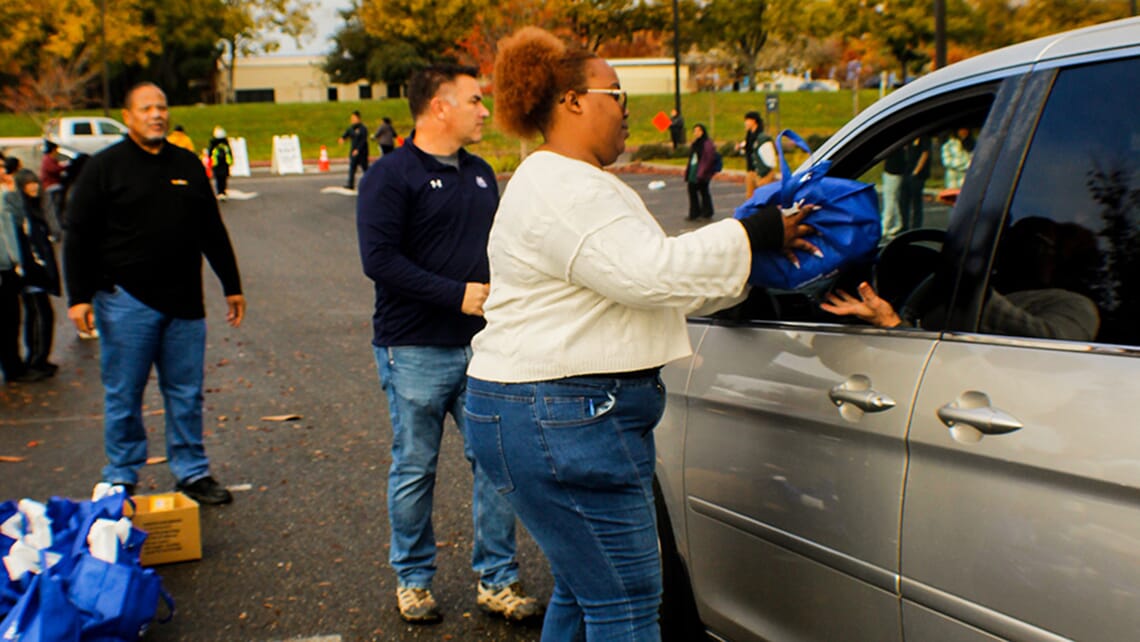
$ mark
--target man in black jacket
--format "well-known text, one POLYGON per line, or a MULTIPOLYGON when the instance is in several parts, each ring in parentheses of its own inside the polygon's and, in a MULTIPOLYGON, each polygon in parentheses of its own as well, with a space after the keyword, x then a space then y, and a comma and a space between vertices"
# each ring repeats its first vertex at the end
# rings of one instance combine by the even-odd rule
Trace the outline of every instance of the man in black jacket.
POLYGON ((350 117, 350 125, 337 141, 341 144, 347 139, 350 143, 350 150, 348 178, 345 188, 350 189, 355 189, 355 177, 357 166, 363 172, 367 171, 369 164, 368 130, 362 122, 359 111, 353 111, 350 117))
POLYGON ((64 245, 65 276, 69 298, 68 316, 82 333, 98 325, 101 347, 101 370, 104 389, 104 438, 108 463, 102 471, 103 480, 132 492, 147 457, 147 440, 142 418, 142 396, 151 368, 156 368, 164 400, 167 456, 178 489, 202 504, 220 504, 232 501, 231 493, 211 476, 203 445, 202 404, 206 330, 202 280, 202 258, 204 254, 222 284, 228 308, 227 322, 239 327, 246 307, 234 252, 203 166, 194 154, 165 142, 169 113, 164 92, 152 83, 141 83, 128 91, 122 115, 129 131, 124 140, 93 156, 77 180, 67 214, 67 232, 64 245))

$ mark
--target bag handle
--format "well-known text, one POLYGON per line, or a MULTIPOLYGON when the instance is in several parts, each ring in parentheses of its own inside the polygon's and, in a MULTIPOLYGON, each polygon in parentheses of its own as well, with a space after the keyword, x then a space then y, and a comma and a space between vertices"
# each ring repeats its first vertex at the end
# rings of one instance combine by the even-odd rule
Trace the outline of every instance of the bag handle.
POLYGON ((794 201, 796 186, 791 170, 784 155, 783 138, 791 141, 796 147, 809 154, 813 151, 803 138, 790 129, 784 129, 777 135, 775 143, 782 175, 781 194, 781 207, 791 207, 794 201))
POLYGON ((790 169, 784 156, 781 138, 786 138, 792 142, 800 149, 810 155, 812 151, 809 145, 797 134, 790 130, 783 130, 777 136, 776 145, 782 172, 782 180, 780 194, 780 206, 784 208, 790 208, 794 205, 797 192, 826 176, 831 166, 831 160, 827 159, 818 161, 799 174, 793 174, 790 169))
POLYGON ((176 613, 175 603, 173 597, 160 584, 159 589, 160 597, 167 607, 168 613, 166 618, 157 620, 162 624, 166 624, 172 620, 176 613))

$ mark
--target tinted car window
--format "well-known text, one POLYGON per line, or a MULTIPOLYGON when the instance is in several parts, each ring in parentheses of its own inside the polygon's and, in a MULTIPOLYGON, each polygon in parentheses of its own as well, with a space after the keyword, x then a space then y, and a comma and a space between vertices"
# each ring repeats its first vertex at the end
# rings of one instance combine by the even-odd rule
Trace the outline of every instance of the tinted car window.
POLYGON ((98 123, 100 134, 107 135, 120 135, 125 133, 119 126, 113 123, 103 122, 98 123))
POLYGON ((1131 101, 1121 99, 1120 88, 1140 86, 1140 59, 1135 58, 1063 70, 1059 72, 1031 142, 994 262, 989 291, 982 315, 981 331, 996 334, 1140 345, 1140 185, 1140 113, 1131 101))
POLYGON ((72 131, 74 135, 92 135, 93 132, 91 123, 82 121, 73 123, 72 131))

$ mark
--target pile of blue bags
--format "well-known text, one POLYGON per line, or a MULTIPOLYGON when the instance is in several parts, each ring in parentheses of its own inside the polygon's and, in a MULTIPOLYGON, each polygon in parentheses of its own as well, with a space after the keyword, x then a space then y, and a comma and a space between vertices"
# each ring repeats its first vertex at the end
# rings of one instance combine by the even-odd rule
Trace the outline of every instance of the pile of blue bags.
POLYGON ((154 570, 142 568, 139 558, 146 533, 134 527, 123 514, 124 495, 114 492, 86 502, 54 497, 44 504, 27 499, 0 503, 0 555, 4 555, 0 582, 0 640, 16 642, 105 642, 138 640, 157 615, 159 599, 165 601, 171 617, 174 605, 154 570))

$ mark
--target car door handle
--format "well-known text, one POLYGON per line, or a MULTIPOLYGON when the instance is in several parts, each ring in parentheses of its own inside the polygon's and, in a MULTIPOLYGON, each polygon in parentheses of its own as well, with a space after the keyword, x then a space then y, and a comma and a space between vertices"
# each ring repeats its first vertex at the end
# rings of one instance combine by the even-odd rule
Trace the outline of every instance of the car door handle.
POLYGON ((840 414, 846 419, 853 421, 857 420, 866 412, 882 412, 895 407, 896 403, 891 397, 872 388, 870 379, 863 375, 853 375, 841 384, 830 389, 829 398, 840 410, 840 414))
POLYGON ((937 414, 939 418, 951 431, 952 436, 957 440, 973 443, 981 439, 981 435, 999 435, 1011 433, 1022 428, 1023 424, 1011 415, 993 406, 986 394, 976 391, 966 391, 956 400, 939 408, 937 414), (964 426, 973 430, 960 430, 964 426))

